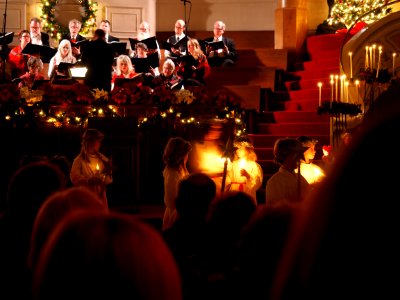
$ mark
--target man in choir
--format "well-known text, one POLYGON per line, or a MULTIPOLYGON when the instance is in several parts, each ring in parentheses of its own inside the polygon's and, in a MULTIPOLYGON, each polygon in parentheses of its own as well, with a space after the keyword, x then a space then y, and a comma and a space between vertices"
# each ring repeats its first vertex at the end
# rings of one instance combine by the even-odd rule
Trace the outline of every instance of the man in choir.
MULTIPOLYGON (((171 44, 175 44, 181 40, 186 37, 185 30, 186 26, 185 25, 185 21, 180 19, 176 21, 174 30, 175 34, 168 38, 167 42, 171 44)), ((165 57, 176 58, 177 58, 183 55, 186 55, 187 49, 187 43, 181 43, 178 48, 171 48, 171 52, 167 50, 165 50, 165 57)))
POLYGON ((105 32, 101 29, 97 29, 94 34, 93 40, 89 42, 85 47, 85 51, 83 51, 82 56, 81 63, 87 67, 87 71, 84 82, 89 88, 93 89, 97 89, 107 91, 111 91, 112 68, 114 61, 114 52, 111 46, 106 42, 105 37, 105 32))
POLYGON ((80 58, 81 54, 81 50, 80 47, 74 47, 74 43, 79 42, 86 40, 86 38, 79 34, 82 24, 79 20, 75 19, 73 19, 69 21, 69 33, 62 36, 61 40, 66 39, 70 41, 71 42, 73 55, 77 58, 80 58))
POLYGON ((41 32, 41 21, 39 18, 33 17, 30 21, 30 29, 31 43, 33 44, 47 46, 51 47, 50 46, 50 39, 48 34, 44 32, 41 32))
POLYGON ((234 40, 230 38, 223 36, 226 28, 225 22, 221 21, 216 21, 213 28, 214 36, 205 40, 205 42, 215 42, 222 41, 224 44, 224 48, 220 49, 214 51, 211 47, 206 46, 206 53, 209 65, 212 66, 221 66, 225 67, 229 66, 233 66, 237 58, 236 46, 234 40))
MULTIPOLYGON (((151 37, 152 37, 150 34, 150 25, 147 21, 143 21, 139 26, 139 31, 138 31, 136 39, 139 41, 142 41, 151 37)), ((159 59, 161 58, 160 49, 158 42, 156 40, 156 49, 148 49, 148 54, 150 54, 156 52, 158 53, 159 59)), ((132 49, 130 46, 129 53, 130 57, 134 57, 136 55, 135 50, 137 49, 132 49)))
POLYGON ((105 30, 104 31, 106 35, 106 40, 108 43, 113 42, 119 42, 120 40, 120 39, 109 34, 110 32, 111 24, 109 20, 101 20, 99 28, 103 30, 105 30))

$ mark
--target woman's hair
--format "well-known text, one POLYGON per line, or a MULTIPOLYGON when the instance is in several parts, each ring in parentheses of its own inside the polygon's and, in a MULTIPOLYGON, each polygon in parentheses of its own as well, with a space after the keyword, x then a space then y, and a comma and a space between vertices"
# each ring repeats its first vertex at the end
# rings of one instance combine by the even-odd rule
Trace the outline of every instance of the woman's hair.
POLYGON ((170 59, 166 59, 164 62, 163 66, 167 66, 166 65, 171 67, 172 69, 172 73, 175 69, 175 65, 174 62, 170 59))
POLYGON ((23 34, 26 33, 30 35, 30 31, 26 30, 21 30, 18 35, 18 38, 21 39, 23 34))
MULTIPOLYGON (((257 156, 254 150, 253 142, 251 138, 246 136, 244 137, 240 137, 236 139, 235 138, 234 145, 235 150, 239 149, 240 148, 244 148, 246 151, 247 160, 255 161, 257 160, 257 156)), ((235 158, 237 158, 236 151, 235 152, 235 158)))
POLYGON ((179 137, 172 137, 174 138, 170 138, 165 148, 163 156, 163 160, 167 166, 168 167, 175 169, 179 169, 179 167, 183 164, 185 156, 192 150, 192 146, 191 143, 179 137))
POLYGON ((80 154, 85 161, 89 161, 88 152, 88 144, 92 143, 96 141, 102 141, 104 137, 104 134, 96 129, 91 129, 91 128, 86 130, 82 137, 81 150, 80 154))
POLYGON ((202 51, 199 43, 197 39, 188 38, 188 45, 190 44, 194 46, 194 51, 195 52, 191 53, 194 58, 197 59, 201 56, 204 55, 203 51, 202 51))
POLYGON ((55 55, 56 63, 58 64, 62 61, 67 62, 72 61, 70 62, 75 62, 76 60, 72 53, 71 44, 69 40, 65 39, 62 39, 59 44, 57 53, 55 55), (70 46, 69 47, 69 50, 67 55, 66 57, 62 57, 61 52, 62 48, 66 45, 70 46))
POLYGON ((43 63, 41 59, 39 57, 31 56, 28 60, 27 64, 28 68, 33 67, 37 67, 39 71, 43 70, 43 63))
POLYGON ((148 48, 146 44, 141 42, 137 43, 135 47, 136 49, 141 48, 146 51, 148 51, 148 48))
POLYGON ((115 64, 117 65, 116 72, 117 75, 121 75, 121 71, 119 67, 119 63, 122 62, 126 63, 128 66, 128 73, 135 71, 130 58, 126 55, 119 55, 117 59, 117 63, 115 64))

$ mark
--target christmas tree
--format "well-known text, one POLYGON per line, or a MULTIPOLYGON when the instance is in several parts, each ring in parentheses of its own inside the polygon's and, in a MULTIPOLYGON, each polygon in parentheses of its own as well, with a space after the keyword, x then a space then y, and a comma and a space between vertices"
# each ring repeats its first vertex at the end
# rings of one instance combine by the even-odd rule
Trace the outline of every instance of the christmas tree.
POLYGON ((331 11, 331 15, 328 19, 329 24, 335 24, 342 23, 348 28, 356 22, 364 21, 365 23, 370 24, 382 18, 388 14, 393 10, 389 6, 383 7, 389 2, 386 0, 336 0, 334 5, 331 11), (363 17, 360 19, 358 18, 363 17))

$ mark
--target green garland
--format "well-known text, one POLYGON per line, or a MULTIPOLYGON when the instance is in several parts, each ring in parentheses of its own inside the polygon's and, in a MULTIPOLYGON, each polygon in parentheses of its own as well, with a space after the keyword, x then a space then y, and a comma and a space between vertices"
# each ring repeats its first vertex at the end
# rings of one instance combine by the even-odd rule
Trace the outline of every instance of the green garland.
MULTIPOLYGON (((42 6, 42 13, 41 18, 43 22, 43 30, 49 34, 53 38, 60 40, 63 35, 69 33, 69 28, 58 23, 55 18, 55 7, 57 4, 57 0, 41 0, 42 6)), ((80 33, 84 35, 88 34, 96 25, 97 2, 93 2, 89 0, 78 0, 84 10, 84 15, 81 20, 82 26, 80 33)))

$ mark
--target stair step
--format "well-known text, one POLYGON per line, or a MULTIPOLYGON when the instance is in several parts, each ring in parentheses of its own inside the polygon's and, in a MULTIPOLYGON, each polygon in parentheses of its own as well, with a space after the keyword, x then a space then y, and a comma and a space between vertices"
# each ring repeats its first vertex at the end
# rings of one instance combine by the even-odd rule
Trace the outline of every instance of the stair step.
MULTIPOLYGON (((318 87, 313 89, 304 89, 292 91, 289 91, 289 99, 292 100, 306 100, 315 99, 318 103, 319 95, 319 91, 318 87)), ((329 88, 321 88, 321 100, 330 100, 331 94, 331 89, 329 88)))
POLYGON ((297 100, 287 101, 283 102, 284 110, 289 111, 309 111, 313 110, 317 111, 318 107, 318 100, 314 99, 312 100, 297 100))
POLYGON ((274 124, 262 123, 258 124, 258 132, 268 134, 287 134, 289 133, 299 135, 307 135, 330 134, 330 124, 326 122, 321 122, 317 123, 315 122, 313 123, 290 123, 274 124))
POLYGON ((307 71, 312 71, 321 68, 322 65, 325 68, 332 68, 339 67, 340 65, 340 61, 339 56, 335 57, 327 56, 329 57, 324 60, 314 60, 308 61, 303 63, 304 70, 307 71))
POLYGON ((285 87, 286 87, 288 91, 306 89, 313 89, 317 87, 318 87, 318 82, 321 82, 323 86, 321 87, 329 87, 330 89, 330 79, 329 77, 325 77, 323 78, 305 79, 301 80, 287 81, 285 83, 285 87))
POLYGON ((329 79, 330 74, 339 74, 340 70, 339 66, 335 67, 317 69, 311 72, 312 71, 294 71, 289 73, 289 76, 295 80, 303 80, 320 78, 322 79, 327 78, 329 79))
POLYGON ((325 51, 330 51, 333 49, 337 49, 339 52, 344 39, 345 35, 341 34, 325 34, 323 35, 316 35, 308 37, 306 41, 307 52, 309 53, 312 60, 314 60, 314 55, 325 51))
MULTIPOLYGON (((252 138, 253 142, 255 148, 272 148, 276 141, 280 138, 289 137, 293 138, 297 138, 299 135, 291 133, 289 134, 266 134, 261 133, 257 134, 250 134, 248 135, 252 138)), ((310 138, 311 137, 318 140, 318 144, 316 145, 329 145, 330 143, 330 137, 329 133, 327 134, 320 134, 310 135, 310 138)))
POLYGON ((263 112, 260 118, 260 122, 273 123, 288 123, 317 122, 329 122, 329 115, 320 115, 315 111, 276 111, 274 112, 263 112))

